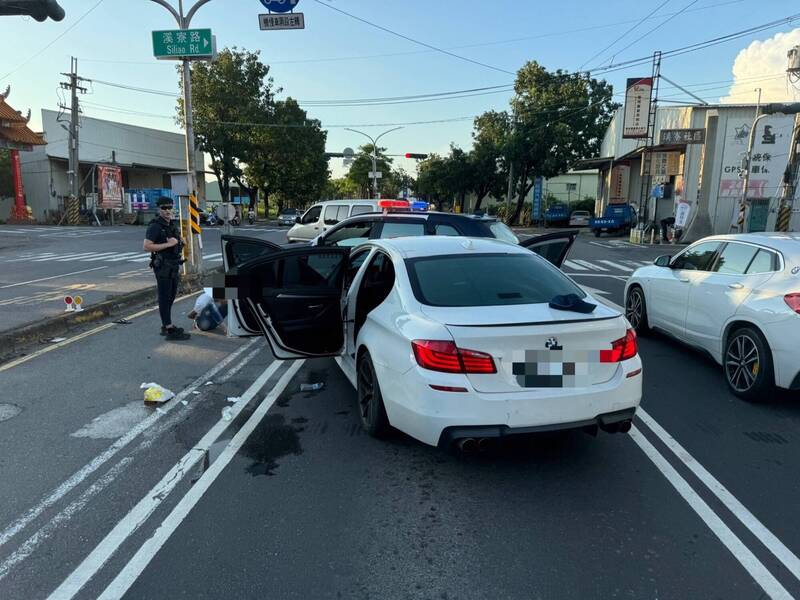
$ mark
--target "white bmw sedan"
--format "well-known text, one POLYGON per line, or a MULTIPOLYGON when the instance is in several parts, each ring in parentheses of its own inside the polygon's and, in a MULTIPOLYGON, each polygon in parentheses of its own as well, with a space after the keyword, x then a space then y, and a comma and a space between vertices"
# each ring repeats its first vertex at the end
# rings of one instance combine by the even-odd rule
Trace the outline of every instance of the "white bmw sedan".
POLYGON ((654 327, 708 353, 722 366, 729 389, 738 396, 752 401, 767 400, 772 386, 800 390, 800 234, 761 233, 714 236, 702 239, 673 257, 661 256, 651 265, 635 271, 626 284, 626 316, 640 335, 654 327))
POLYGON ((595 301, 554 265, 532 250, 494 239, 428 236, 374 240, 355 248, 307 247, 286 250, 276 249, 252 259, 258 241, 226 238, 225 256, 245 258, 235 270, 227 269, 227 286, 236 288, 233 316, 242 330, 263 332, 276 358, 285 359, 333 356, 356 390, 361 423, 367 432, 378 437, 392 426, 427 444, 445 446, 521 433, 578 428, 626 433, 641 399, 642 371, 635 334, 622 314, 595 301))

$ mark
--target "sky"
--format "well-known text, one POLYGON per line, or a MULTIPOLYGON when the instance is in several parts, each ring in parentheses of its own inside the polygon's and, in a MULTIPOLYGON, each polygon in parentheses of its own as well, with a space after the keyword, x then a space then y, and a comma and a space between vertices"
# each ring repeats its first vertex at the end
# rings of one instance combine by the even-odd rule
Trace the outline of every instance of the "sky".
MULTIPOLYGON (((515 73, 527 60, 535 60, 549 69, 583 70, 646 56, 714 38, 800 13, 794 0, 561 0, 552 3, 533 0, 299 0, 296 11, 305 13, 306 30, 260 32, 257 14, 266 12, 260 0, 212 0, 197 11, 191 27, 211 27, 219 48, 231 46, 259 51, 283 97, 293 96, 328 130, 327 151, 340 152, 346 147, 356 148, 368 139, 344 129, 347 125, 375 136, 400 123, 404 128, 388 134, 378 143, 390 154, 446 152, 452 142, 466 149, 471 146, 472 118, 487 110, 506 110, 511 94, 507 88, 474 92, 443 100, 363 106, 318 106, 318 101, 405 96, 512 85, 515 73), (448 53, 439 52, 336 11, 335 8, 448 53)), ((32 127, 39 127, 41 108, 57 109, 62 73, 69 70, 71 56, 78 57, 80 76, 178 94, 178 80, 174 63, 153 59, 150 31, 175 27, 167 11, 150 0, 59 0, 68 15, 63 21, 40 23, 25 17, 0 17, 0 37, 4 45, 0 67, 0 91, 11 85, 10 103, 19 110, 33 109, 32 127)), ((786 50, 800 42, 800 19, 696 52, 668 58, 662 62, 662 74, 709 102, 755 102, 757 86, 765 89, 765 100, 794 99, 795 91, 785 78, 786 50)), ((81 101, 84 115, 177 132, 174 98, 91 83, 81 101)), ((649 64, 602 74, 621 95, 627 77, 650 76, 649 64)), ((664 83, 660 95, 670 100, 689 100, 686 95, 664 83)), ((395 164, 414 174, 417 162, 397 157, 395 164)), ((344 173, 341 160, 333 159, 330 166, 335 177, 344 173)))

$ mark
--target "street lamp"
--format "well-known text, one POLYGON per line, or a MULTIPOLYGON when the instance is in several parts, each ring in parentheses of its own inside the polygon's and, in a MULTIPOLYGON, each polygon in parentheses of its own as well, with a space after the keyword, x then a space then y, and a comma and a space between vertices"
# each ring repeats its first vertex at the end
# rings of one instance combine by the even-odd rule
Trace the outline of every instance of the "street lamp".
POLYGON ((371 177, 373 184, 373 195, 375 199, 379 199, 379 196, 377 186, 377 142, 385 135, 403 128, 404 127, 396 127, 382 133, 373 139, 371 136, 361 131, 349 128, 344 128, 348 131, 360 134, 368 138, 372 143, 372 168, 371 177))
MULTIPOLYGON (((189 60, 183 58, 182 63, 182 83, 184 107, 185 141, 188 186, 189 193, 196 196, 197 192, 195 157, 195 144, 193 124, 192 91, 191 74, 189 60)), ((178 0, 178 7, 177 11, 167 0, 150 0, 168 10, 175 19, 179 28, 184 30, 189 28, 192 18, 203 5, 207 4, 211 0, 198 0, 186 14, 184 14, 183 0, 178 0)), ((192 235, 192 251, 190 255, 194 260, 192 266, 196 272, 202 271, 202 261, 201 248, 192 235)))

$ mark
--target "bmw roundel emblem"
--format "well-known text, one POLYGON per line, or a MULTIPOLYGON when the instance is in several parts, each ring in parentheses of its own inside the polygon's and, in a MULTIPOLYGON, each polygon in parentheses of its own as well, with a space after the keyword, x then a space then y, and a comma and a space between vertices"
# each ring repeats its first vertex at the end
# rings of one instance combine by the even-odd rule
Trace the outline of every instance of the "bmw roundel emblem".
POLYGON ((796 274, 800 273, 800 266, 796 266, 792 268, 791 273, 794 275, 798 275, 796 274))

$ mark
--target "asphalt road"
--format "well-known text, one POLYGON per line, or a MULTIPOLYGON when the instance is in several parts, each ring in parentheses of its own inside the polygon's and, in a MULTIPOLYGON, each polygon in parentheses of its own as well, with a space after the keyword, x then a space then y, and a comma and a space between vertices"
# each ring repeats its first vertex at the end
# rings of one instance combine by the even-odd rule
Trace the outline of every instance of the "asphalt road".
MULTIPOLYGON (((720 370, 704 357, 657 335, 640 340, 645 373, 642 409, 630 434, 543 436, 506 443, 485 454, 464 456, 427 447, 399 433, 382 442, 361 433, 353 390, 331 359, 275 364, 262 341, 228 339, 216 334, 195 334, 188 344, 169 344, 157 335, 157 316, 151 311, 133 318, 131 325, 114 325, 0 367, 5 402, 18 408, 0 408, 0 543, 0 598, 369 598, 690 598, 747 599, 800 597, 800 526, 796 517, 800 486, 796 473, 800 396, 786 394, 760 405, 746 404, 727 393, 720 370), (140 383, 154 380, 180 395, 159 410, 142 406, 140 383), (324 383, 322 391, 301 392, 301 383, 324 383), (224 408, 233 410, 232 421, 222 418, 224 408)), ((625 267, 651 260, 665 249, 632 247, 616 239, 580 239, 565 270, 612 302, 621 303, 625 267)), ((184 299, 175 312, 185 314, 192 301, 184 299)))
MULTIPOLYGON (((66 295, 81 295, 85 308, 116 295, 131 292, 154 284, 152 272, 148 267, 149 255, 141 250, 146 228, 141 226, 94 227, 15 226, 2 225, 0 229, 0 309, 3 317, 0 321, 0 332, 63 313, 66 306, 63 300, 66 295)), ((221 264, 220 227, 206 227, 203 233, 205 268, 212 268, 221 264)), ((254 226, 244 225, 234 228, 234 234, 253 236, 277 242, 285 242, 285 228, 257 222, 254 226)))

